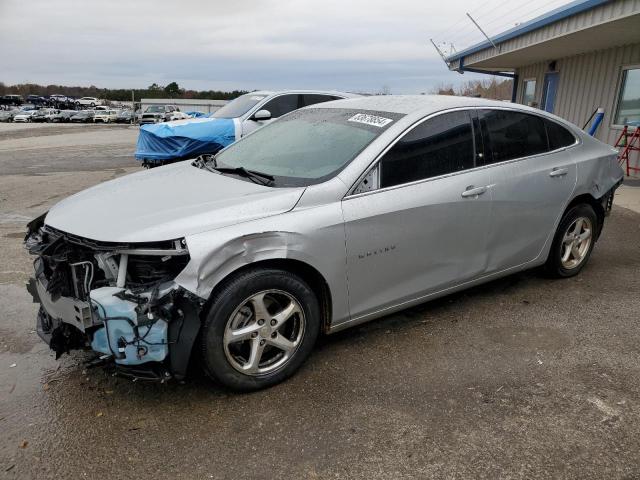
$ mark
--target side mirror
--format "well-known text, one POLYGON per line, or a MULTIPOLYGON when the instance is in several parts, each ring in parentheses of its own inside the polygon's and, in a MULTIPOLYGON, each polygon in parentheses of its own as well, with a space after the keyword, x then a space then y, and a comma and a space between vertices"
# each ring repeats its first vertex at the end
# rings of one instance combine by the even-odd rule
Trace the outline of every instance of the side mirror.
POLYGON ((252 119, 258 121, 271 119, 271 112, 263 109, 258 111, 253 115, 252 119))

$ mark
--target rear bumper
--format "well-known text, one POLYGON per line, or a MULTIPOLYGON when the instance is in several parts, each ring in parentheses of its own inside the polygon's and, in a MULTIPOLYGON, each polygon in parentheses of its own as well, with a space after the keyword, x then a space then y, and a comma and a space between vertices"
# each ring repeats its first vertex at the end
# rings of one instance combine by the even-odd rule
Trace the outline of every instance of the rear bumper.
POLYGON ((601 197, 600 201, 604 210, 605 216, 608 216, 612 208, 615 195, 615 191, 622 185, 623 181, 623 177, 602 197, 601 197))

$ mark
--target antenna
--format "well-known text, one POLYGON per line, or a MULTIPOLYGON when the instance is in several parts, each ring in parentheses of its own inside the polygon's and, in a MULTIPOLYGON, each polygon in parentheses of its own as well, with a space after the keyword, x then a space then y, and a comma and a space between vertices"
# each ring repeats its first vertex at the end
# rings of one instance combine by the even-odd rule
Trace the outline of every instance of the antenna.
POLYGON ((491 44, 493 47, 499 51, 499 49, 496 45, 475 20, 473 18, 469 13, 465 13, 468 17, 480 31, 491 44))
POLYGON ((430 41, 442 59, 445 64, 446 64, 447 68, 449 68, 449 62, 447 62, 446 58, 442 51, 441 50, 435 43, 432 38, 430 41))

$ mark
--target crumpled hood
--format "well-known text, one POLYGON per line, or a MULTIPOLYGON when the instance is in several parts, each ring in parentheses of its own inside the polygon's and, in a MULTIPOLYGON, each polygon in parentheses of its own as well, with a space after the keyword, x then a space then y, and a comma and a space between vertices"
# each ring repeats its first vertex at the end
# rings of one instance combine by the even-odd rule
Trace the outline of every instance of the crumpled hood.
POLYGON ((174 239, 288 211, 296 205, 305 188, 271 188, 193 167, 190 160, 132 174, 100 184, 78 193, 56 204, 46 216, 45 223, 59 230, 93 240, 113 242, 144 242, 174 239))

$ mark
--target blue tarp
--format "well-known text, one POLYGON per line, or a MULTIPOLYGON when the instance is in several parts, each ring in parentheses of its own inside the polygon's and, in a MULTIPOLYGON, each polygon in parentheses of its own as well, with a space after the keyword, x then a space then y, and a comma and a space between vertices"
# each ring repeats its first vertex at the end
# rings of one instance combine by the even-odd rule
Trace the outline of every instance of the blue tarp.
POLYGON ((201 118, 164 123, 141 125, 137 143, 135 157, 139 160, 145 160, 155 162, 162 162, 172 160, 178 160, 194 158, 203 153, 215 153, 235 141, 235 128, 233 119, 223 119, 201 118))
POLYGON ((209 115, 203 112, 197 111, 191 111, 189 112, 184 112, 188 115, 193 118, 199 118, 208 117, 209 115))

